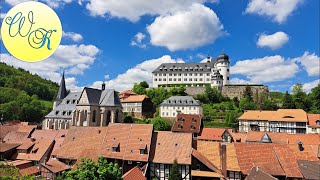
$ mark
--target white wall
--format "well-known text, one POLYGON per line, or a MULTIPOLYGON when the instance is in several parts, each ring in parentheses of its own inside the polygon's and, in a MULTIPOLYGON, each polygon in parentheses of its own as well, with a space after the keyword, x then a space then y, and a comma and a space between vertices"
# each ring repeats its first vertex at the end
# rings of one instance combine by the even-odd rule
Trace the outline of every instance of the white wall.
POLYGON ((199 114, 203 115, 202 107, 200 106, 165 106, 161 105, 160 108, 160 117, 169 118, 175 118, 179 111, 183 114, 199 114))

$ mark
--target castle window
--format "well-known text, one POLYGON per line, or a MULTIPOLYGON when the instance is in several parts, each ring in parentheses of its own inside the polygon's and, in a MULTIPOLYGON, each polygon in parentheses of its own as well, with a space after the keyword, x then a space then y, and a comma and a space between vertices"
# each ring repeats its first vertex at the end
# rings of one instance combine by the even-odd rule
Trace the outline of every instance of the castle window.
POLYGON ((65 115, 66 113, 66 111, 64 111, 63 110, 62 115, 65 115))
POLYGON ((227 69, 227 72, 229 72, 229 69, 227 69))
POLYGON ((157 78, 155 78, 155 81, 157 81, 157 78))
POLYGON ((70 100, 68 100, 67 99, 66 104, 69 104, 70 102, 70 100))
POLYGON ((56 110, 55 115, 58 115, 59 113, 59 111, 57 111, 56 110))

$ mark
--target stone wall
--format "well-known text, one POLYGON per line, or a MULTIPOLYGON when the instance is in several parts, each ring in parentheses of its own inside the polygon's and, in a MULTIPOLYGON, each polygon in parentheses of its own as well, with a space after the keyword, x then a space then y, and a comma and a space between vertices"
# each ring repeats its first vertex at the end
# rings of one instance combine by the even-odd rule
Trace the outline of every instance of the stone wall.
POLYGON ((185 92, 189 95, 193 96, 194 95, 200 94, 204 94, 205 92, 206 87, 186 87, 186 88, 185 92))
POLYGON ((267 97, 268 96, 269 90, 268 91, 268 86, 260 85, 226 85, 222 87, 222 95, 231 99, 232 99, 235 97, 239 98, 238 99, 242 98, 246 88, 248 86, 250 87, 253 94, 253 98, 255 98, 257 95, 258 94, 264 93, 267 97))

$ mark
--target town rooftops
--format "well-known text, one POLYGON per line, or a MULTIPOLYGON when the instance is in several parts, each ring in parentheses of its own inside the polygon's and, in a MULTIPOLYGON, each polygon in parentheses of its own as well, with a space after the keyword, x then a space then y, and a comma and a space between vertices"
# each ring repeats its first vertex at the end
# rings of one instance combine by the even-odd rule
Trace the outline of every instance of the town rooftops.
POLYGON ((3 153, 13 149, 15 149, 21 144, 17 144, 5 143, 0 143, 0 153, 3 153))
POLYGON ((82 92, 81 95, 79 102, 79 105, 89 105, 108 106, 121 106, 120 100, 118 94, 115 90, 111 89, 99 90, 101 89, 96 89, 85 87, 82 92))
POLYGON ((320 114, 310 114, 306 115, 308 116, 308 122, 310 127, 320 127, 320 114))
POLYGON ((119 93, 119 98, 122 99, 128 97, 132 95, 139 95, 137 94, 131 90, 126 90, 119 93))
POLYGON ((301 172, 305 178, 306 179, 312 179, 317 180, 315 179, 320 179, 320 162, 318 161, 311 161, 299 160, 298 162, 300 169, 301 172))
POLYGON ((272 121, 291 122, 308 122, 307 114, 304 110, 300 109, 279 109, 276 111, 268 111, 252 110, 248 110, 243 113, 244 114, 237 119, 242 120, 250 120, 257 121, 255 120, 264 121, 272 121))
POLYGON ((175 132, 185 132, 194 133, 198 133, 200 132, 201 122, 201 115, 197 114, 178 114, 174 123, 172 127, 172 131, 175 132))
POLYGON ((159 132, 154 132, 152 141, 150 159, 151 162, 156 163, 173 164, 174 160, 176 159, 178 164, 184 164, 189 165, 191 164, 192 144, 192 134, 190 133, 178 133, 166 131, 157 131, 159 132))
POLYGON ((50 171, 54 173, 58 173, 69 169, 71 168, 69 167, 65 164, 64 163, 59 161, 55 159, 48 159, 50 160, 44 163, 42 163, 42 167, 43 166, 50 171))
POLYGON ((148 96, 144 95, 132 95, 126 98, 121 99, 121 103, 125 103, 138 102, 143 102, 145 99, 150 98, 148 96))
POLYGON ((36 139, 27 138, 22 144, 23 148, 18 147, 17 149, 22 149, 27 151, 23 152, 19 152, 12 158, 17 159, 34 161, 40 161, 44 156, 50 149, 52 146, 54 142, 53 140, 44 139, 34 140, 36 139))
POLYGON ((279 180, 276 178, 264 171, 260 168, 256 166, 254 166, 251 170, 247 177, 246 176, 245 180, 260 180, 258 179, 265 180, 279 180))
POLYGON ((199 101, 195 100, 192 96, 171 96, 171 97, 163 101, 160 105, 161 106, 198 106, 200 105, 199 101))
POLYGON ((96 157, 101 156, 108 158, 127 160, 136 161, 143 161, 147 162, 149 158, 151 140, 152 136, 153 125, 145 124, 128 124, 116 123, 114 124, 109 124, 108 127, 71 127, 68 132, 66 138, 62 144, 61 148, 58 152, 57 157, 64 159, 72 159, 76 160, 84 156, 89 157, 93 159, 96 157))
POLYGON ((194 72, 200 72, 198 73, 205 72, 211 72, 211 68, 213 67, 216 60, 212 59, 212 62, 202 63, 164 63, 162 64, 151 73, 169 73, 194 72))

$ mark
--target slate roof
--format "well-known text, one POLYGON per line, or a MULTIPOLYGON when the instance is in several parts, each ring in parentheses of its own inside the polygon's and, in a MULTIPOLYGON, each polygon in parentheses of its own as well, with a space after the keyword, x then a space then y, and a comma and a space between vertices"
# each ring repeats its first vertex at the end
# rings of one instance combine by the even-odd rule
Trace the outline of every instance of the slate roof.
POLYGON ((63 73, 59 88, 56 98, 56 99, 60 100, 64 99, 67 95, 66 85, 65 84, 65 80, 64 73, 63 73))
POLYGON ((269 121, 273 121, 292 122, 308 122, 307 114, 304 110, 300 109, 279 109, 276 111, 268 111, 252 110, 248 110, 243 113, 238 119, 241 120, 252 120, 269 121))
POLYGON ((163 101, 160 105, 161 106, 198 106, 200 105, 199 101, 195 100, 192 96, 171 96, 171 97, 163 101))
POLYGON ((310 161, 300 160, 299 159, 298 164, 300 168, 301 172, 306 179, 315 180, 320 180, 320 162, 318 161, 310 161))
POLYGON ((191 163, 192 145, 192 134, 190 133, 177 133, 166 131, 159 131, 153 133, 153 137, 152 141, 150 158, 150 162, 156 163, 173 164, 174 160, 177 159, 177 163, 180 164, 185 164, 190 165, 191 163))
POLYGON ((61 103, 56 106, 49 114, 44 117, 49 118, 63 118, 70 119, 71 117, 71 113, 68 115, 67 111, 68 112, 72 111, 71 112, 76 109, 77 101, 79 100, 81 93, 82 92, 70 92, 61 102, 61 103), (63 115, 64 110, 66 113, 63 115), (57 113, 58 110, 58 115, 57 113))
POLYGON ((175 132, 185 132, 194 133, 198 133, 200 132, 201 122, 201 115, 197 114, 178 114, 174 123, 172 127, 172 131, 175 132))
POLYGON ((200 72, 198 73, 205 72, 211 72, 211 68, 213 68, 214 64, 217 61, 213 59, 212 58, 212 62, 208 63, 164 63, 162 64, 151 73, 161 73, 159 72, 168 73, 175 73, 192 72, 200 72), (166 69, 167 71, 164 70, 166 69))

